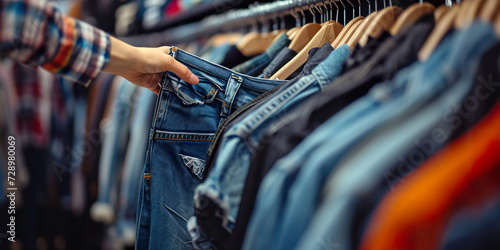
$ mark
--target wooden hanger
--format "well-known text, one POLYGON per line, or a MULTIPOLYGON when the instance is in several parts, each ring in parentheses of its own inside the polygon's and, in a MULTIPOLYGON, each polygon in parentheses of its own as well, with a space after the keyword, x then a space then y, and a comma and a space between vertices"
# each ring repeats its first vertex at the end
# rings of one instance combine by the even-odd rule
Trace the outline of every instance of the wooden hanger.
POLYGON ((275 43, 281 36, 287 32, 286 30, 277 30, 273 32, 277 33, 271 44, 271 45, 275 43))
POLYGON ((463 1, 461 4, 461 10, 458 14, 457 18, 455 20, 454 25, 455 29, 462 29, 469 25, 479 16, 479 12, 484 1, 480 0, 476 0, 472 1, 468 0, 469 1, 463 1))
POLYGON ((383 31, 391 28, 398 16, 402 13, 402 9, 396 6, 392 6, 384 9, 380 11, 370 24, 366 31, 364 36, 360 39, 359 43, 363 46, 365 46, 368 40, 368 37, 378 38, 383 31))
POLYGON ((255 32, 252 32, 244 36, 242 40, 238 42, 236 46, 243 55, 247 57, 251 57, 262 53, 271 45, 275 38, 280 32, 272 32, 263 34, 255 32))
POLYGON ((355 34, 357 30, 363 23, 366 18, 364 17, 357 17, 354 19, 357 19, 355 23, 351 27, 338 44, 337 47, 333 47, 336 48, 337 48, 342 45, 347 43, 348 40, 355 34))
POLYGON ((480 11, 479 16, 480 19, 486 22, 494 23, 495 22, 495 18, 499 16, 500 6, 500 1, 493 1, 487 0, 483 5, 480 11))
POLYGON ((226 33, 224 34, 217 34, 211 37, 207 43, 207 44, 211 44, 212 46, 217 47, 225 43, 232 44, 230 45, 235 44, 244 37, 243 36, 241 33, 226 33))
POLYGON ((295 27, 291 29, 286 32, 287 36, 288 36, 289 40, 292 40, 295 36, 301 29, 303 27, 295 27))
POLYGON ((353 27, 356 23, 362 19, 361 17, 357 17, 353 19, 348 23, 346 25, 342 30, 335 40, 332 42, 332 46, 333 48, 337 48, 339 44, 345 36, 353 27))
POLYGON ((435 9, 434 5, 431 4, 426 2, 422 2, 424 3, 416 3, 412 5, 402 12, 400 16, 397 19, 393 26, 391 27, 390 32, 393 36, 398 33, 401 29, 410 25, 416 22, 418 19, 426 14, 432 13, 435 9))
POLYGON ((296 52, 300 52, 321 28, 321 25, 317 23, 309 23, 305 25, 297 32, 297 33, 291 42, 288 48, 296 52))
POLYGON ((286 64, 269 79, 285 79, 287 78, 302 65, 307 61, 308 55, 310 49, 320 47, 327 43, 332 43, 336 37, 344 27, 336 22, 330 22, 323 26, 316 34, 307 44, 291 61, 286 64))
POLYGON ((418 54, 418 59, 423 62, 426 61, 437 47, 441 41, 451 28, 453 27, 455 19, 457 18, 460 11, 461 5, 455 5, 451 10, 446 13, 436 25, 429 36, 420 50, 418 54))
POLYGON ((363 22, 358 28, 351 38, 346 43, 351 49, 352 52, 358 43, 361 38, 362 38, 370 24, 375 18, 378 14, 380 12, 376 11, 372 13, 366 18, 365 18, 363 22))
POLYGON ((452 9, 445 5, 447 4, 442 4, 434 11, 434 15, 435 23, 439 22, 446 13, 452 9))

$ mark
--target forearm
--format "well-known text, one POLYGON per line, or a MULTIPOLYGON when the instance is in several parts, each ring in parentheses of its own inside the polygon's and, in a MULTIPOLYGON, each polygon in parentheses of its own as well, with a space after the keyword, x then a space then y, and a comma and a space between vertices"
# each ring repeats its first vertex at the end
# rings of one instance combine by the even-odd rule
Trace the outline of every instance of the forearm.
POLYGON ((140 67, 140 65, 133 65, 143 61, 139 58, 141 55, 137 48, 126 43, 122 41, 110 36, 110 41, 111 43, 109 57, 109 63, 104 67, 103 72, 109 73, 122 76, 133 69, 136 69, 140 67))
POLYGON ((108 62, 110 42, 109 35, 85 23, 73 19, 62 14, 49 3, 44 0, 1 0, 0 13, 0 53, 22 63, 39 66, 51 72, 56 73, 72 81, 86 84, 100 72, 108 62))

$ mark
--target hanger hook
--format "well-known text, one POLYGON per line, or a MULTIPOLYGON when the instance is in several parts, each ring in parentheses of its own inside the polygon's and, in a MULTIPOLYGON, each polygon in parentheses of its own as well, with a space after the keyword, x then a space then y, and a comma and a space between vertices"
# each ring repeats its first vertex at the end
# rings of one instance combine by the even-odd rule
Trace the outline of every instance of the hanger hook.
POLYGON ((331 7, 332 1, 335 6, 336 8, 336 22, 338 22, 339 14, 339 8, 336 2, 336 0, 330 0, 330 6, 332 11, 333 9, 332 5, 331 7))
POLYGON ((295 12, 296 11, 292 9, 291 11, 290 9, 290 15, 295 18, 296 23, 296 27, 300 27, 301 25, 300 20, 300 16, 295 12))
POLYGON ((453 5, 451 0, 445 0, 445 5, 450 8, 453 6, 451 5, 453 5))
POLYGON ((298 15, 293 8, 292 3, 293 5, 293 0, 289 0, 289 13, 293 18, 294 16, 294 18, 296 22, 295 26, 298 27, 300 27, 300 20, 298 15))
POLYGON ((369 0, 365 0, 368 2, 368 14, 369 16, 372 12, 371 11, 371 4, 369 0))
POLYGON ((315 14, 314 7, 313 9, 309 3, 309 0, 307 0, 307 3, 309 10, 313 16, 313 23, 316 23, 316 12, 315 14))
POLYGON ((358 4, 359 14, 357 15, 361 16, 361 0, 358 0, 358 4))
POLYGON ((383 0, 384 8, 385 10, 386 6, 386 0, 383 0))
POLYGON ((329 20, 329 11, 326 4, 326 0, 323 0, 323 7, 325 12, 323 13, 325 13, 323 22, 325 22, 329 20))
POLYGON ((273 31, 276 30, 280 29, 279 25, 278 14, 274 14, 276 15, 273 15, 273 31))
POLYGON ((347 0, 352 7, 353 14, 353 18, 352 19, 356 18, 355 17, 355 8, 353 7, 355 7, 350 0, 347 0))
POLYGON ((320 13, 320 21, 322 22, 324 18, 323 12, 322 12, 321 8, 318 7, 316 1, 317 0, 313 0, 315 9, 320 13))
POLYGON ((330 20, 333 20, 333 10, 332 1, 335 1, 333 0, 328 0, 327 2, 329 3, 330 9, 330 20))
POLYGON ((280 25, 281 29, 285 30, 286 29, 285 14, 282 12, 280 16, 281 20, 280 21, 280 25))
POLYGON ((328 10, 328 5, 326 3, 327 0, 324 0, 323 5, 324 8, 325 6, 325 20, 326 18, 325 22, 326 21, 332 20, 332 15, 329 9, 328 10))
POLYGON ((304 26, 307 22, 306 21, 306 17, 304 11, 303 11, 301 6, 299 5, 297 5, 297 6, 299 10, 302 15, 302 22, 304 26))
POLYGON ((343 7, 344 11, 344 16, 343 14, 344 20, 343 24, 345 27, 346 23, 346 10, 345 5, 342 0, 339 0, 341 3, 343 7))

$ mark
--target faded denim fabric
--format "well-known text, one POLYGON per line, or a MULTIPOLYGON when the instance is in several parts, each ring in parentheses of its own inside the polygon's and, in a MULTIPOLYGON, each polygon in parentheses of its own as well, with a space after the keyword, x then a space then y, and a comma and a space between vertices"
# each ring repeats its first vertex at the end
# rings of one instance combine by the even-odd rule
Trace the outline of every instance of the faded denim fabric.
POLYGON ((248 75, 256 77, 263 73, 265 67, 266 68, 282 49, 288 46, 291 42, 285 32, 263 53, 247 61, 232 68, 234 71, 248 75))
MULTIPOLYGON (((425 65, 416 63, 400 72, 393 82, 382 83, 374 87, 367 95, 345 108, 318 128, 285 157, 279 160, 264 179, 260 187, 256 205, 245 239, 244 249, 253 249, 257 246, 269 245, 281 249, 287 249, 294 248, 309 223, 314 212, 324 183, 328 175, 346 154, 377 129, 381 128, 385 123, 424 104, 441 93, 451 77, 457 77, 455 73, 460 71, 467 59, 473 59, 482 49, 470 47, 473 42, 450 42, 464 37, 448 37, 425 65), (460 51, 464 53, 463 57, 447 57, 450 53, 450 47, 453 43, 455 52, 460 51), (298 218, 293 216, 294 228, 285 228, 291 224, 290 217, 297 214, 298 208, 302 213, 298 218), (442 74, 436 74, 436 68, 441 69, 442 74), (437 67, 445 60, 450 63, 437 67), (284 230, 291 235, 286 235, 279 230, 284 230)), ((494 36, 479 32, 478 39, 490 40, 494 36)), ((345 211, 342 203, 343 199, 339 199, 337 209, 345 211)), ((307 246, 313 248, 313 238, 309 238, 307 246)), ((462 87, 456 91, 468 91, 462 87)), ((339 247, 349 249, 348 244, 339 247)), ((338 210, 328 210, 333 214, 338 210)), ((486 41, 485 47, 489 46, 486 41)))
POLYGON ((208 206, 215 206, 208 208, 215 214, 201 215, 191 219, 193 221, 200 219, 197 223, 191 221, 189 230, 199 237, 201 242, 207 242, 203 238, 203 227, 195 228, 202 220, 201 216, 206 216, 211 224, 216 223, 209 219, 220 216, 219 227, 232 230, 239 206, 243 187, 254 150, 266 128, 299 105, 304 100, 321 91, 336 78, 341 71, 344 62, 350 54, 350 49, 346 44, 332 52, 328 51, 329 55, 326 59, 312 70, 311 74, 305 76, 281 92, 230 128, 224 135, 218 156, 215 160, 215 164, 205 182, 197 187, 195 192, 195 205, 197 210, 203 210, 208 206))
POLYGON ((114 226, 116 233, 115 235, 127 246, 133 246, 135 241, 135 223, 138 196, 139 192, 139 188, 141 181, 142 171, 145 159, 148 142, 149 127, 151 124, 156 96, 153 92, 140 87, 137 100, 134 104, 134 108, 131 120, 129 141, 127 147, 121 180, 120 191, 118 202, 117 220, 114 226))
POLYGON ((200 184, 203 177, 205 160, 208 148, 221 121, 237 109, 261 94, 284 82, 262 79, 243 75, 207 61, 172 46, 170 53, 176 60, 186 65, 201 80, 196 86, 187 83, 171 72, 166 72, 161 83, 161 89, 157 100, 151 129, 149 133, 149 142, 138 204, 136 244, 136 249, 192 249, 191 237, 186 228, 187 219, 194 214, 194 202, 192 197, 195 187, 200 184))
MULTIPOLYGON (((457 103, 461 103, 472 85, 480 59, 484 52, 499 41, 494 34, 493 27, 480 22, 476 22, 466 30, 453 33, 440 45, 438 49, 425 64, 414 63, 414 70, 406 69, 401 71, 390 85, 381 84, 378 88, 393 88, 402 90, 401 94, 386 96, 387 100, 380 109, 373 113, 371 119, 359 122, 360 127, 372 124, 378 128, 379 120, 388 125, 369 137, 363 142, 362 147, 357 147, 354 155, 349 155, 343 159, 340 164, 333 165, 329 163, 336 161, 328 155, 315 159, 316 153, 310 155, 308 168, 304 168, 289 194, 293 194, 292 199, 298 195, 303 196, 319 190, 314 187, 299 191, 304 185, 305 181, 314 179, 321 183, 325 183, 326 178, 315 178, 319 174, 323 174, 327 177, 332 173, 332 178, 328 179, 327 194, 328 201, 322 209, 322 216, 320 224, 314 224, 310 227, 312 231, 307 233, 307 239, 298 247, 312 244, 311 237, 328 237, 332 241, 340 244, 339 249, 348 249, 355 248, 349 240, 354 236, 349 234, 350 230, 348 225, 352 225, 353 213, 361 195, 367 193, 376 188, 378 183, 383 180, 383 174, 391 169, 394 161, 398 156, 403 155, 412 148, 412 143, 430 132, 457 103), (481 46, 476 45, 481 42, 481 46)), ((285 220, 298 212, 294 209, 287 209, 285 220)), ((287 205, 297 204, 297 199, 291 201, 287 205)), ((331 143, 321 144, 327 148, 331 143)), ((328 154, 333 151, 322 151, 328 154)), ((283 235, 285 240, 290 238, 283 235)), ((318 223, 319 218, 313 220, 318 223)))
POLYGON ((105 121, 106 127, 104 131, 104 136, 101 156, 99 162, 99 177, 98 181, 99 187, 98 194, 98 198, 91 211, 94 219, 103 222, 110 223, 115 220, 114 215, 117 210, 119 184, 121 177, 118 175, 123 167, 124 159, 120 156, 125 154, 128 135, 130 128, 130 120, 134 104, 134 100, 138 87, 125 80, 119 82, 121 85, 112 109, 110 119, 105 121))

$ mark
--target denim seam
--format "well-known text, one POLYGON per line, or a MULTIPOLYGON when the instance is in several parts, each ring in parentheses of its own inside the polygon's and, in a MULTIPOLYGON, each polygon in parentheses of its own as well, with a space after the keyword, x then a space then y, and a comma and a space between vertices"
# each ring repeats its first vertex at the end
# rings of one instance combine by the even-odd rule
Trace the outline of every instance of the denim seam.
MULTIPOLYGON (((253 101, 257 99, 254 99, 242 107, 241 109, 237 110, 227 118, 223 120, 223 121, 217 130, 215 135, 214 138, 214 142, 218 141, 222 135, 225 129, 229 124, 231 121, 235 119, 235 117, 256 105, 259 102, 255 102, 253 101)), ((215 144, 212 143, 210 146, 208 152, 207 150, 207 155, 212 156, 213 152, 215 148, 215 144)), ((259 101, 263 100, 269 96, 270 95, 274 94, 275 92, 267 94, 265 94, 269 92, 266 92, 261 95, 262 97, 259 101)))
POLYGON ((173 213, 185 221, 188 222, 188 220, 178 213, 173 209, 169 207, 164 203, 162 202, 165 208, 173 213))
MULTIPOLYGON (((241 78, 258 83, 259 84, 263 84, 271 86, 275 86, 279 84, 273 84, 274 82, 279 83, 285 82, 285 80, 273 80, 263 79, 238 73, 231 70, 225 67, 218 65, 212 63, 196 56, 183 52, 188 56, 192 56, 190 57, 196 58, 208 64, 218 68, 221 68, 228 71, 230 76, 232 74, 241 78)), ((229 79, 224 79, 224 78, 209 71, 203 69, 189 62, 187 62, 181 59, 175 58, 179 61, 184 64, 186 64, 201 71, 214 76, 222 80, 226 81, 229 79)), ((260 90, 254 89, 248 86, 242 86, 247 89, 252 90, 264 93, 260 90)), ((217 86, 220 87, 222 91, 222 86, 217 86)), ((175 56, 178 53, 174 53, 175 56)))
MULTIPOLYGON (((162 87, 162 89, 170 92, 175 94, 175 90, 169 87, 162 87)), ((223 101, 223 100, 217 97, 214 98, 222 103, 223 101)))
POLYGON ((179 139, 173 138, 167 138, 159 137, 155 137, 152 139, 159 140, 164 140, 181 141, 212 141, 212 139, 183 139, 177 138, 179 139))
POLYGON ((154 130, 158 133, 167 134, 177 134, 194 135, 199 135, 208 136, 212 136, 215 134, 213 133, 204 133, 188 132, 176 132, 160 130, 154 130))
MULTIPOLYGON (((160 98, 157 98, 156 104, 155 107, 155 111, 152 123, 153 130, 150 133, 152 139, 155 135, 155 129, 158 117, 159 109, 161 102, 163 90, 161 88, 159 94, 160 98)), ((149 156, 145 156, 149 158, 149 174, 151 174, 152 164, 152 157, 154 144, 154 140, 151 140, 151 144, 149 146, 148 144, 149 150, 149 156)), ((138 227, 139 230, 137 230, 136 235, 136 239, 139 239, 141 231, 138 227)), ((138 220, 137 225, 142 225, 140 224, 142 217, 143 216, 138 216, 138 220)), ((142 215, 142 211, 144 207, 144 202, 141 201, 141 206, 140 210, 142 215)), ((146 190, 143 186, 142 190, 143 192, 143 199, 146 199, 144 198, 145 196, 146 190)), ((142 181, 145 181, 144 185, 148 185, 147 180, 142 179, 142 181)), ((150 189, 151 187, 151 177, 149 181, 150 189)), ((166 81, 166 77, 164 77, 163 79, 164 83, 166 81)), ((137 247, 137 242, 135 244, 137 247)), ((164 74, 168 74, 168 72, 164 74)), ((151 226, 150 224, 149 227, 151 226)))
POLYGON ((323 92, 324 88, 328 85, 330 81, 328 76, 323 72, 326 72, 323 64, 321 64, 316 67, 319 67, 312 71, 313 76, 314 75, 318 82, 319 87, 321 92, 323 92))
POLYGON ((308 87, 315 82, 315 78, 306 76, 294 84, 283 91, 280 95, 275 97, 272 101, 266 105, 261 107, 260 111, 252 116, 253 119, 244 123, 242 127, 247 128, 243 130, 238 129, 233 132, 228 131, 227 135, 234 135, 242 137, 242 138, 246 137, 261 124, 272 115, 280 108, 288 102, 292 98, 301 93, 304 89, 308 87))

